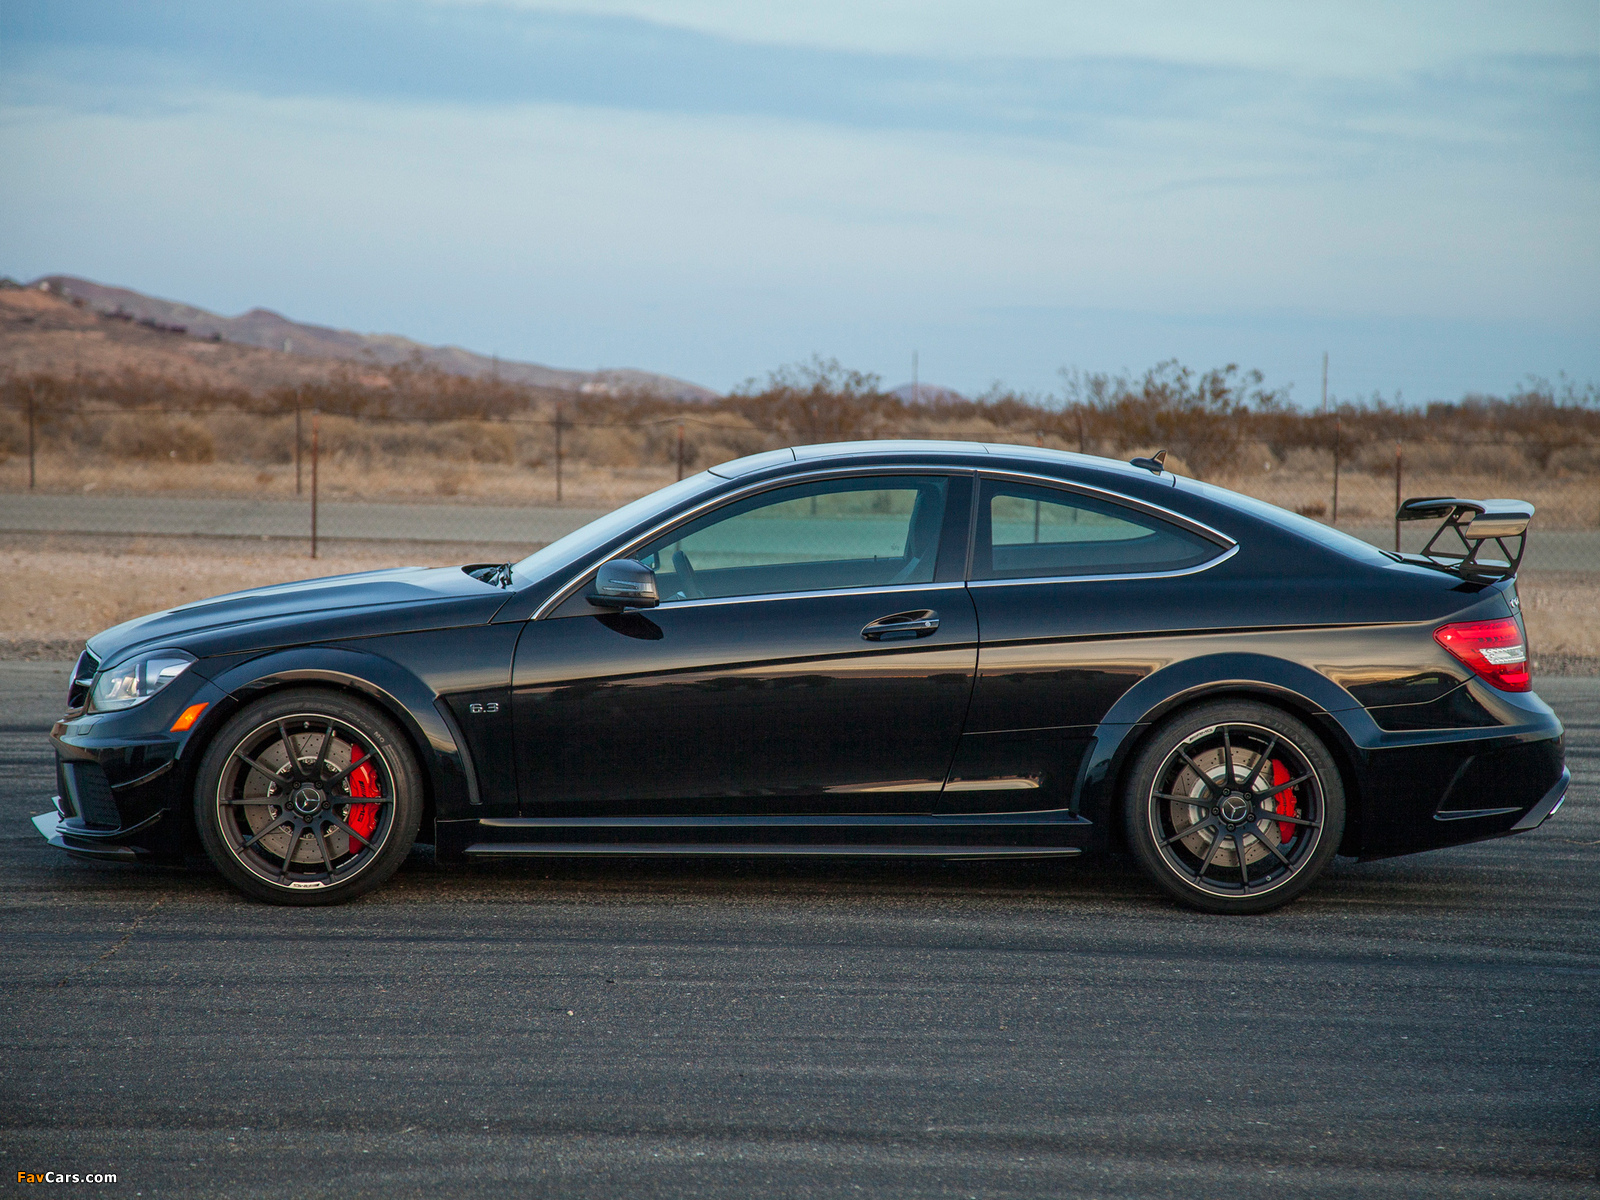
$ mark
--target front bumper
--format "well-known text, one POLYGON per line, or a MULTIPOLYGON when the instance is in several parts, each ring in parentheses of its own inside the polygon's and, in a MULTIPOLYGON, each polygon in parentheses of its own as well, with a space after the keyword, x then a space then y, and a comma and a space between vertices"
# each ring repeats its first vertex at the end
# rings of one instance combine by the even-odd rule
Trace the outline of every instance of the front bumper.
POLYGON ((60 810, 60 797, 51 797, 57 803, 57 810, 33 816, 32 822, 49 844, 73 856, 98 861, 137 862, 150 859, 152 853, 143 846, 127 843, 126 839, 135 836, 157 823, 162 815, 159 811, 135 828, 106 830, 89 828, 76 821, 62 817, 60 810))
POLYGON ((179 863, 199 849, 189 812, 193 757, 223 714, 228 694, 196 675, 170 687, 136 708, 110 713, 70 713, 55 724, 50 733, 57 760, 57 795, 52 798, 56 811, 34 818, 34 824, 51 844, 75 856, 106 861, 179 863), (171 727, 179 712, 199 700, 209 705, 200 722, 184 732, 174 732, 171 727))

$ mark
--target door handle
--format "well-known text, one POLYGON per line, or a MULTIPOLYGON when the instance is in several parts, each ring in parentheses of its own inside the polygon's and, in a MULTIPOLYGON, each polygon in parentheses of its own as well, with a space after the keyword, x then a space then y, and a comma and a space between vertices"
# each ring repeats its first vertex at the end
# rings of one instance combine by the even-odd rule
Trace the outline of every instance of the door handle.
POLYGON ((876 641, 897 640, 926 637, 935 632, 940 624, 937 612, 930 610, 917 610, 888 615, 871 622, 860 631, 864 639, 876 641))

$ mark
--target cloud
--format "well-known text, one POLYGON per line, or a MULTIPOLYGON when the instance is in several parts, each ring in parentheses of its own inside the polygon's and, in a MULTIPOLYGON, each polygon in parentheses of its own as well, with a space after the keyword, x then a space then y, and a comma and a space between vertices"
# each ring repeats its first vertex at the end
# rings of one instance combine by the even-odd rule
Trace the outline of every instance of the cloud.
POLYGON ((1290 153, 1396 144, 1414 153, 1517 138, 1594 162, 1600 141, 1600 55, 1479 57, 1425 70, 1332 76, 1149 56, 958 56, 843 49, 749 41, 632 16, 548 11, 496 4, 290 2, 265 6, 187 2, 133 6, 109 0, 10 0, 0 54, 7 75, 54 79, 95 103, 148 103, 185 88, 242 90, 259 94, 495 106, 548 103, 694 115, 774 117, 846 127, 1028 138, 1050 143, 1107 144, 1133 125, 1175 124, 1234 142, 1269 134, 1288 140, 1290 153))

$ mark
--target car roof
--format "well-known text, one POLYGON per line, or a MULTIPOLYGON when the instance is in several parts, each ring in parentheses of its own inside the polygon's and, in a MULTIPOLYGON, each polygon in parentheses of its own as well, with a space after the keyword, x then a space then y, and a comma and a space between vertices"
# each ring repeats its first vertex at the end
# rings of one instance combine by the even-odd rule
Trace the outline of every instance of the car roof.
POLYGON ((801 445, 755 454, 713 466, 708 471, 727 480, 803 464, 814 468, 838 460, 841 464, 871 458, 889 462, 926 461, 948 466, 953 460, 968 464, 974 468, 996 467, 1019 462, 1038 469, 1061 468, 1111 473, 1147 484, 1157 480, 1170 487, 1177 481, 1170 473, 1158 474, 1122 461, 1049 448, 997 443, 927 439, 881 439, 801 445))

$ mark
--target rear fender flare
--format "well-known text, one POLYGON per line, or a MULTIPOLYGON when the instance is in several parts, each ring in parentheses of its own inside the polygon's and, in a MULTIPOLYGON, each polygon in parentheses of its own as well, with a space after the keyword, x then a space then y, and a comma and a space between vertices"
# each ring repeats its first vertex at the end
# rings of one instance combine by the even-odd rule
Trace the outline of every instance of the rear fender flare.
POLYGON ((1353 696, 1325 676, 1299 663, 1264 655, 1231 653, 1204 656, 1175 663, 1150 674, 1119 698, 1095 729, 1094 740, 1079 776, 1076 809, 1096 824, 1103 845, 1114 845, 1120 825, 1117 819, 1126 772, 1139 745, 1158 722, 1181 708, 1213 698, 1247 698, 1274 704, 1302 718, 1322 735, 1340 765, 1349 800, 1353 828, 1360 819, 1360 747, 1372 745, 1381 732, 1353 696))

